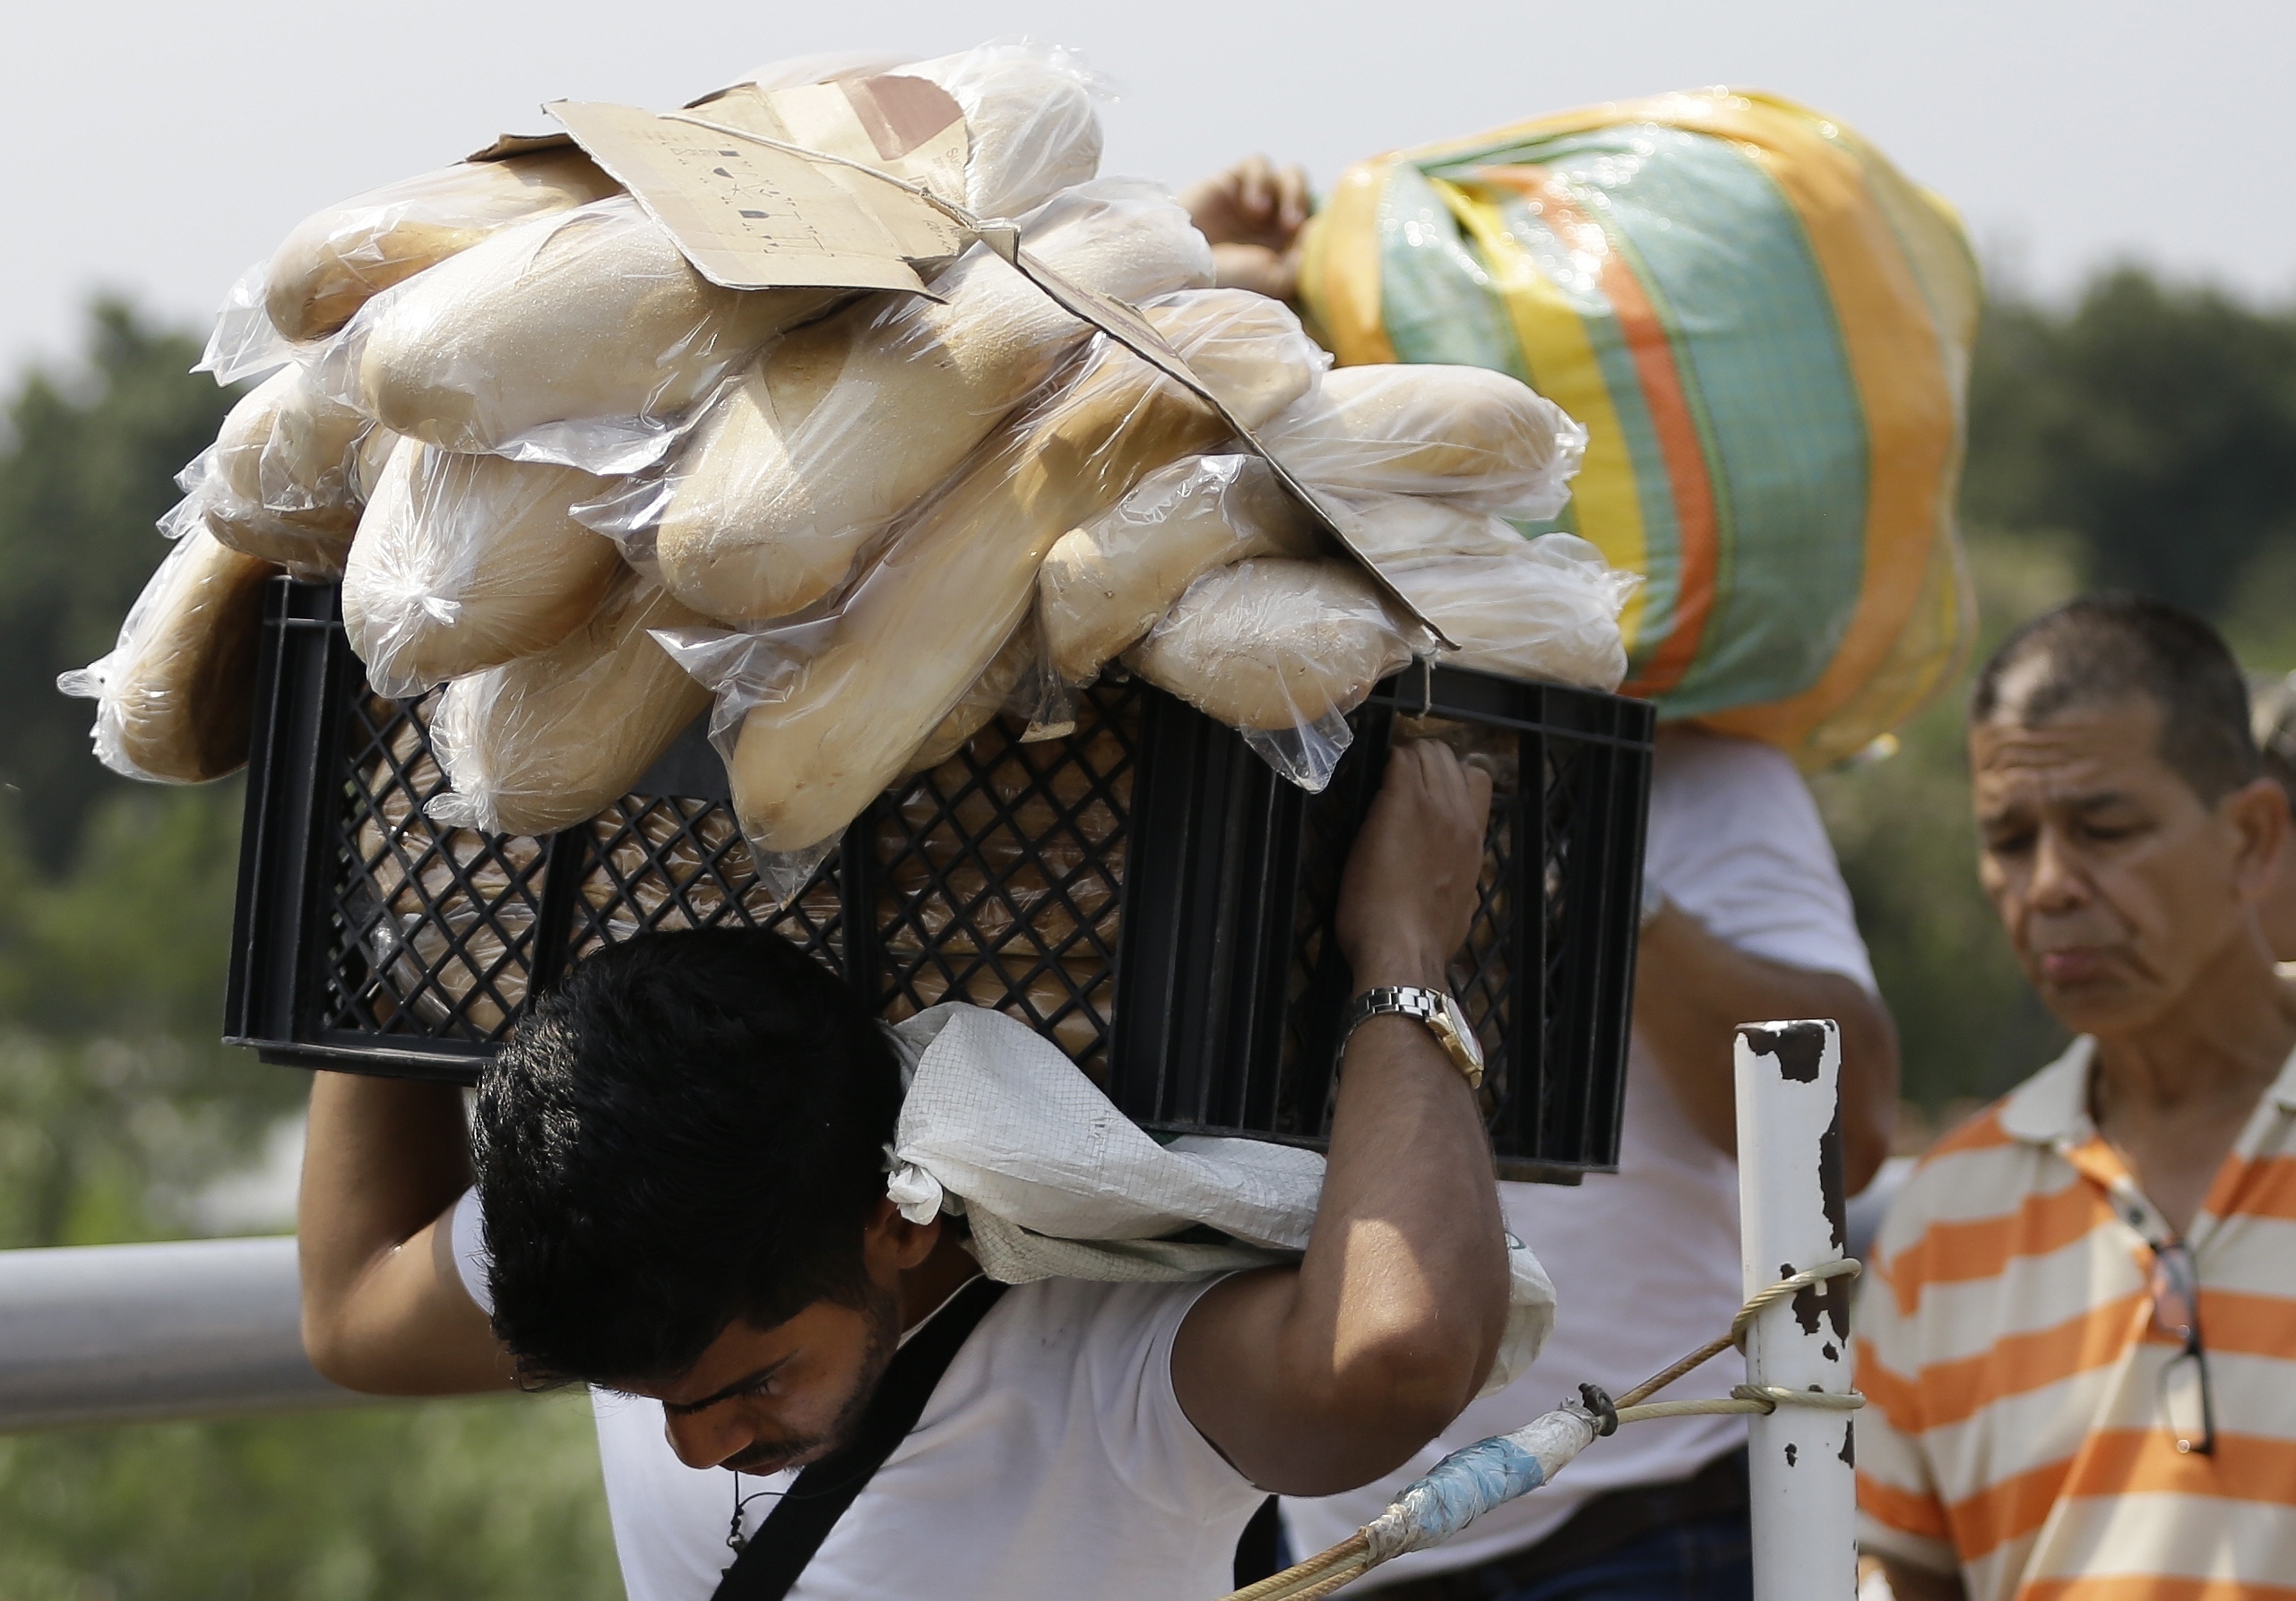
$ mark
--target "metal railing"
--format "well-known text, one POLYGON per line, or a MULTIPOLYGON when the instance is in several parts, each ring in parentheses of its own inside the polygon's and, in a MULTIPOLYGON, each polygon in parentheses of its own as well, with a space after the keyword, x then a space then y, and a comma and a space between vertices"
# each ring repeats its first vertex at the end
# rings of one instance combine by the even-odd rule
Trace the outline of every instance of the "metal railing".
POLYGON ((381 1400, 334 1386, 311 1368, 300 1344, 297 1244, 291 1236, 0 1252, 0 1432, 359 1405, 381 1400))

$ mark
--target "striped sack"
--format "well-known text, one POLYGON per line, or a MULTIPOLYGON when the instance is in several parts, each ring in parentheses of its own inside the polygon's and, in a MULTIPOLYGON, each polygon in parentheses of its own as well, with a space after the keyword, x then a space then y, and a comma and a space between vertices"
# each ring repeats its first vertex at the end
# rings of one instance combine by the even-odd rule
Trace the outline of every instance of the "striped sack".
POLYGON ((1648 581, 1622 618, 1631 660, 1625 692, 1657 699, 1662 715, 1771 742, 1811 769, 1853 753, 1909 717, 1959 668, 1974 611, 1954 521, 1968 361, 1980 299, 1975 263, 1955 215, 1843 125, 1774 96, 1715 90, 1610 104, 1380 158, 1351 169, 1312 223, 1303 248, 1301 294, 1313 324, 1342 365, 1399 362, 1475 364, 1523 377, 1590 430, 1573 502, 1550 527, 1577 532, 1648 581))

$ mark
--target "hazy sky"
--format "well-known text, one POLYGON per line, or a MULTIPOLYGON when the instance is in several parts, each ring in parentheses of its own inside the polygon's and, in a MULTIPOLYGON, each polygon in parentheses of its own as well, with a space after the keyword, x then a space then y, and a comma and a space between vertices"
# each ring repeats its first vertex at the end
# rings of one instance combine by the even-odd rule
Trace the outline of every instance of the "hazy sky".
POLYGON ((773 56, 856 47, 930 54, 1015 32, 1077 46, 1122 91, 1106 112, 1109 169, 1180 183, 1254 150, 1300 161, 1324 184, 1361 156, 1596 100, 1720 82, 1767 88, 1814 103, 1856 126, 1963 209, 1989 260, 2039 290, 2058 292, 2104 261, 2131 256, 2280 301, 2296 293, 2296 191, 2282 153, 2296 148, 2296 6, 2267 0, 1998 0, 1852 4, 1779 0, 1624 0, 1506 5, 1449 0, 1164 0, 1153 4, 1005 0, 876 0, 876 4, 422 0, 352 6, 312 0, 211 0, 177 6, 89 0, 38 8, 15 0, 0 84, 0 123, 12 155, 0 179, 0 371, 75 347, 87 294, 102 285, 203 326, 231 280, 315 206, 455 158, 501 131, 543 128, 539 102, 560 97, 673 106, 773 56))

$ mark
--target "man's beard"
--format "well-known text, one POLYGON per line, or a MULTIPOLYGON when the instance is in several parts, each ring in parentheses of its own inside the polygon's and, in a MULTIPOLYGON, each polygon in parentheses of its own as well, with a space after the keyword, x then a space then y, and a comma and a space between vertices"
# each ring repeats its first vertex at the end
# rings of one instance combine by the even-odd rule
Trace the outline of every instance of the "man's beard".
POLYGON ((897 1349, 901 1330, 901 1302, 897 1291, 872 1287, 868 1303, 859 1309, 867 1322, 867 1340, 856 1382, 827 1430, 809 1435, 791 1434, 760 1440, 720 1465, 738 1473, 756 1473, 771 1463, 793 1463, 803 1458, 816 1461, 842 1448, 852 1441, 897 1349))

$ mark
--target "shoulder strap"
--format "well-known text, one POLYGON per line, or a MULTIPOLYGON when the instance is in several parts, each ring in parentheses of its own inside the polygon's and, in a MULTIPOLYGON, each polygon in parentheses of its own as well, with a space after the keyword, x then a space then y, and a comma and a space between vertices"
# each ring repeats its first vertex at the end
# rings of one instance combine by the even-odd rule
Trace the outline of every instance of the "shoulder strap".
POLYGON ((839 1519, 916 1424, 935 1389, 964 1342, 1006 1287, 982 1277, 959 1289, 949 1304, 902 1347, 889 1364, 852 1440, 836 1452, 804 1468, 722 1577, 712 1601, 782 1601, 839 1519))

